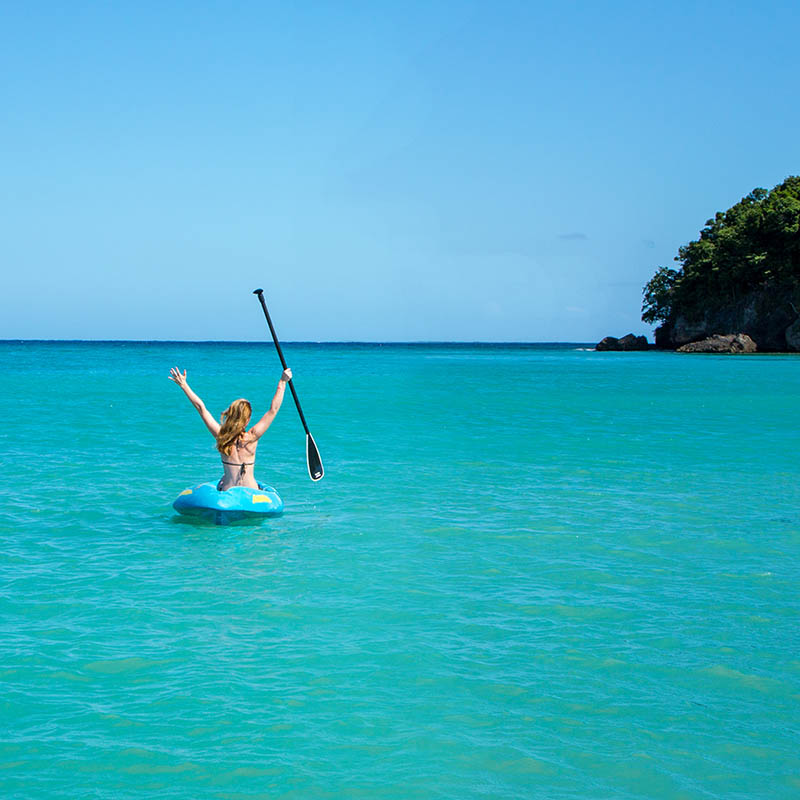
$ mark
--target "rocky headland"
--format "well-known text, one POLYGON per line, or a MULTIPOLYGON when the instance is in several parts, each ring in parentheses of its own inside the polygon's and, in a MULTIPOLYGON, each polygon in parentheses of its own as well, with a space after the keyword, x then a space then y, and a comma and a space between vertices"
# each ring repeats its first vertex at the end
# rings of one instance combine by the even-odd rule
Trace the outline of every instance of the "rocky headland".
POLYGON ((660 323, 655 333, 655 347, 686 352, 800 352, 800 177, 792 176, 769 191, 757 188, 732 207, 708 220, 698 239, 680 247, 676 259, 679 269, 660 267, 645 287, 642 320, 651 324, 660 323))

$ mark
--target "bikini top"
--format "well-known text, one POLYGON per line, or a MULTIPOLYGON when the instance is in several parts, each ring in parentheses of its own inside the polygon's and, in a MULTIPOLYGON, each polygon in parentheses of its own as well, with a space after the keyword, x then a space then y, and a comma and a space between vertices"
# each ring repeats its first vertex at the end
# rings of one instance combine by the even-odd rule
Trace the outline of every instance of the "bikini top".
POLYGON ((255 461, 247 462, 232 462, 226 461, 222 458, 222 462, 224 465, 235 466, 240 466, 240 476, 246 475, 246 467, 254 465, 255 461))

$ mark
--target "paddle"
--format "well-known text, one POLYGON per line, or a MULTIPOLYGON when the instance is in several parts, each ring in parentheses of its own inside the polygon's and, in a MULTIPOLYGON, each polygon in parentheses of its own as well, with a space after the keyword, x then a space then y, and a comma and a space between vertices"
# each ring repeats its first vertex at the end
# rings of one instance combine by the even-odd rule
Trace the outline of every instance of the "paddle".
MULTIPOLYGON (((309 475, 312 481, 318 481, 324 476, 324 470, 319 453, 313 438, 310 433, 303 413, 292 381, 290 379, 289 386, 306 435, 306 456, 309 475)), ((259 288, 253 292, 259 299, 283 368, 287 370, 287 365, 263 296, 263 290, 259 288)))

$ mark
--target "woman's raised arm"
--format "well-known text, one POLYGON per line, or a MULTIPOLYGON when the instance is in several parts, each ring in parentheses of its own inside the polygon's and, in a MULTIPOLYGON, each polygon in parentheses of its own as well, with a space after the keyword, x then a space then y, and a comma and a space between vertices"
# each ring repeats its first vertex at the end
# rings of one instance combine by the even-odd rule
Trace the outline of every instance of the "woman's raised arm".
POLYGON ((278 412, 283 401, 286 386, 288 382, 292 377, 291 369, 286 368, 283 373, 280 379, 271 403, 270 408, 255 425, 251 428, 250 433, 257 439, 261 437, 271 424, 278 412))
POLYGON ((210 432, 216 438, 219 432, 220 425, 214 418, 206 408, 202 400, 189 386, 186 377, 186 369, 182 374, 177 367, 173 367, 170 371, 169 379, 178 385, 183 391, 200 415, 203 421, 210 432))

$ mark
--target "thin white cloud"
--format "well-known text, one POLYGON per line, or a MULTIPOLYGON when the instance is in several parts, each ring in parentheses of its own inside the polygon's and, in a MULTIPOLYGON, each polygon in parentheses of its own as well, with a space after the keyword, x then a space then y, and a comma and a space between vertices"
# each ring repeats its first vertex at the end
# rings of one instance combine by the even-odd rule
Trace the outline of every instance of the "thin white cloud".
POLYGON ((588 240, 589 237, 584 233, 580 232, 571 232, 573 233, 560 234, 558 237, 559 239, 569 241, 583 241, 588 240))

